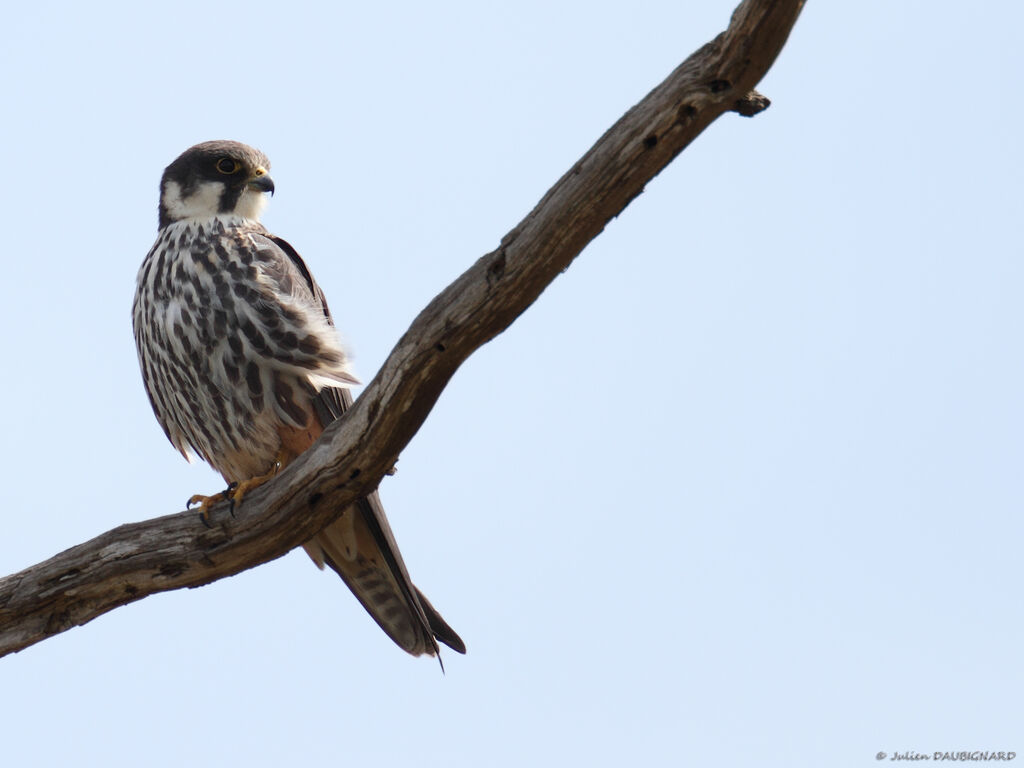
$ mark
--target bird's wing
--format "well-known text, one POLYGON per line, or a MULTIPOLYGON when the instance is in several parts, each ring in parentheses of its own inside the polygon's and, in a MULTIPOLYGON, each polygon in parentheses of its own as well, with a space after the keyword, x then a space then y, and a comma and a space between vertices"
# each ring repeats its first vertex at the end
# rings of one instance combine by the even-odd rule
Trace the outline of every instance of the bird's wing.
MULTIPOLYGON (((334 322, 324 293, 301 257, 292 245, 280 237, 271 236, 268 238, 280 248, 304 279, 304 285, 309 291, 313 299, 322 309, 323 315, 330 326, 334 327, 334 322)), ((314 403, 323 426, 337 419, 351 406, 353 399, 347 388, 333 387, 328 386, 321 389, 314 403)), ((356 380, 352 383, 360 383, 356 380)))
MULTIPOLYGON (((374 491, 345 510, 339 518, 303 547, 320 568, 327 564, 342 578, 373 618, 398 645, 413 655, 437 654, 439 640, 460 653, 465 653, 464 643, 411 580, 388 522, 378 492, 374 491)), ((268 235, 259 238, 275 246, 289 261, 295 273, 287 279, 296 284, 301 276, 301 285, 291 285, 292 293, 314 301, 319 305, 327 322, 334 326, 325 296, 297 251, 286 240, 268 235)), ((342 415, 354 402, 348 388, 325 386, 315 395, 314 404, 321 429, 310 436, 314 440, 323 428, 342 415)))
POLYGON ((258 281, 264 285, 272 299, 257 296, 249 309, 257 326, 274 323, 265 329, 274 343, 274 364, 289 366, 294 372, 304 374, 316 390, 325 387, 360 383, 348 369, 348 359, 333 323, 324 295, 301 258, 292 246, 282 239, 271 236, 262 231, 248 232, 257 262, 258 281))

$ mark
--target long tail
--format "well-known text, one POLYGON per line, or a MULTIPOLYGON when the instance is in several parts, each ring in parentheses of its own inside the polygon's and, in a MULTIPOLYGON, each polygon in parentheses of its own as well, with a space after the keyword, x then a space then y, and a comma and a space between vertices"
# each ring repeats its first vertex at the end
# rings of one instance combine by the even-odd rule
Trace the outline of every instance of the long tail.
POLYGON ((318 567, 330 566, 344 581, 374 619, 395 643, 412 655, 437 655, 439 641, 460 653, 466 653, 465 644, 411 581, 383 510, 378 494, 374 493, 345 510, 342 516, 303 546, 318 567))

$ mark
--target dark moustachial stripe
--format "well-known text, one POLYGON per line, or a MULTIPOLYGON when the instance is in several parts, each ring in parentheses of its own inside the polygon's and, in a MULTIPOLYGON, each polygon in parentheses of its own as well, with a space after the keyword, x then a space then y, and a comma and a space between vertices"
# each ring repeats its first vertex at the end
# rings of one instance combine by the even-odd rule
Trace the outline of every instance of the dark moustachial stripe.
POLYGON ((219 206, 219 211, 223 213, 231 213, 235 208, 241 195, 244 190, 244 186, 231 185, 233 186, 227 186, 221 196, 219 206))

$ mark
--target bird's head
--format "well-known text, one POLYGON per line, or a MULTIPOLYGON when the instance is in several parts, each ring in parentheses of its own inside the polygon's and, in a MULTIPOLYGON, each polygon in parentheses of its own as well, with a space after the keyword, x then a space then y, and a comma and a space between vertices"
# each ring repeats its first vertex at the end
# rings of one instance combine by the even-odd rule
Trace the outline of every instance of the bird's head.
POLYGON ((159 210, 159 227, 163 228, 176 221, 234 215, 257 221, 267 201, 264 193, 274 191, 274 184, 268 173, 269 161, 263 153, 246 145, 232 141, 210 141, 190 147, 165 169, 161 183, 161 196, 159 210))

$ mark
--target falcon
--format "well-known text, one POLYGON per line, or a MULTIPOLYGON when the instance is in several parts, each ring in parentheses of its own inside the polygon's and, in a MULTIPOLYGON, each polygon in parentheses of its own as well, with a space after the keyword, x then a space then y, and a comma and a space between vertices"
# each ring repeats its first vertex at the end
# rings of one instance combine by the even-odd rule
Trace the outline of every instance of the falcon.
MULTIPOLYGON (((257 150, 234 141, 212 141, 190 147, 165 169, 160 185, 159 234, 139 270, 133 306, 133 327, 144 384, 156 417, 173 446, 190 460, 197 455, 209 463, 228 482, 228 491, 211 497, 194 496, 190 502, 201 501, 204 523, 208 504, 226 494, 239 504, 246 489, 269 478, 312 445, 325 428, 353 404, 349 386, 356 383, 323 294, 302 258, 287 241, 268 232, 259 221, 268 194, 275 192, 267 157, 257 150)), ((345 509, 338 519, 302 546, 317 566, 334 569, 392 641, 412 655, 438 655, 438 641, 464 654, 463 642, 411 581, 376 491, 345 509)))

